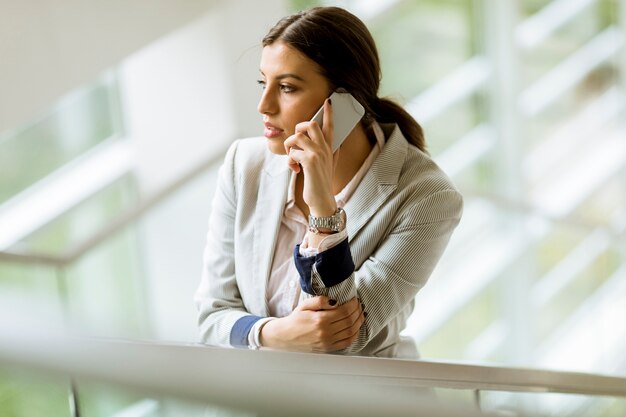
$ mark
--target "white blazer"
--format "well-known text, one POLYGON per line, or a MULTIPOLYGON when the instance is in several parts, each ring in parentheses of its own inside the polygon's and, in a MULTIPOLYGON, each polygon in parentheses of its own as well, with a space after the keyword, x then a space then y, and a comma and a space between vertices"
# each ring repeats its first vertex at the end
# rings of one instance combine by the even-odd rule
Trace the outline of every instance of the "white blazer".
MULTIPOLYGON (((399 335, 413 309, 415 296, 428 279, 445 248, 462 214, 462 197, 448 178, 428 155, 408 143, 396 125, 381 125, 387 139, 381 152, 345 206, 350 250, 356 269, 348 279, 336 285, 326 288, 314 267, 311 274, 312 285, 317 295, 328 295, 342 303, 358 295, 368 314, 358 338, 344 353, 392 357, 397 355, 399 335)), ((243 317, 251 315, 268 317, 266 289, 277 236, 286 202, 291 171, 287 166, 286 156, 278 156, 268 152, 264 138, 250 138, 234 142, 228 151, 220 173, 209 224, 201 282, 194 298, 197 307, 201 341, 212 345, 229 345, 233 324, 243 317)))

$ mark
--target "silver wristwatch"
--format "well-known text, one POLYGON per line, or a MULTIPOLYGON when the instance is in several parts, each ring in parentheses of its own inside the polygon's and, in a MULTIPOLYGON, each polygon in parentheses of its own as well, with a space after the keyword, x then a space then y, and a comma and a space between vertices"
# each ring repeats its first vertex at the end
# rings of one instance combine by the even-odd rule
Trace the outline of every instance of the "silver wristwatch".
POLYGON ((342 231, 346 228, 346 220, 347 220, 345 211, 341 208, 338 208, 334 215, 326 217, 316 217, 309 215, 309 231, 313 233, 336 233, 342 231))

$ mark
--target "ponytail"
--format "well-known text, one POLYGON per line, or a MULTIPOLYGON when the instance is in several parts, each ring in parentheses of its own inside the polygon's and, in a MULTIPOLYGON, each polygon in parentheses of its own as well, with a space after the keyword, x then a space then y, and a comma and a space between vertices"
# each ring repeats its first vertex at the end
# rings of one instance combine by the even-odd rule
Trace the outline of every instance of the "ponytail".
POLYGON ((373 119, 382 123, 396 123, 407 140, 422 151, 426 153, 426 144, 422 128, 416 120, 403 108, 400 105, 389 99, 376 97, 372 107, 373 119))

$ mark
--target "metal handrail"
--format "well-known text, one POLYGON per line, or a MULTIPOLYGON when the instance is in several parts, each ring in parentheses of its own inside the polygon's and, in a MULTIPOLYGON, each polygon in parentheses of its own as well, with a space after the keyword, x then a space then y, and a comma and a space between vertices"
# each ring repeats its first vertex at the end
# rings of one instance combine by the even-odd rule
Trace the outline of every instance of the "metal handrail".
POLYGON ((75 261, 89 251, 116 234, 138 219, 150 210, 179 190, 188 183, 222 160, 227 149, 224 148, 202 161, 182 175, 178 177, 162 188, 121 214, 84 240, 79 242, 61 254, 57 255, 16 250, 10 250, 0 251, 0 261, 6 261, 30 264, 41 264, 56 267, 64 267, 75 261))
POLYGON ((13 328, 0 324, 0 364, 22 366, 101 380, 195 400, 214 400, 209 391, 216 388, 220 394, 233 383, 244 390, 262 383, 284 387, 284 383, 295 383, 341 390, 342 386, 413 388, 423 387, 516 392, 581 394, 591 396, 626 397, 626 377, 610 376, 586 373, 424 361, 287 352, 266 350, 259 351, 184 344, 169 344, 105 339, 48 337, 24 332, 16 336, 13 328))

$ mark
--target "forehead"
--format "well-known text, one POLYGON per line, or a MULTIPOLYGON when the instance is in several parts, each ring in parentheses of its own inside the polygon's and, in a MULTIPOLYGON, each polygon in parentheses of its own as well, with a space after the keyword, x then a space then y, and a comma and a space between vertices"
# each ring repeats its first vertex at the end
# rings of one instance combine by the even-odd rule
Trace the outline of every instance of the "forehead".
POLYGON ((266 77, 274 76, 278 76, 285 73, 295 74, 305 78, 314 74, 319 75, 321 71, 318 65, 299 51, 285 43, 281 41, 277 41, 263 48, 261 58, 260 69, 266 77))

